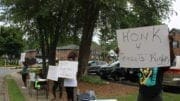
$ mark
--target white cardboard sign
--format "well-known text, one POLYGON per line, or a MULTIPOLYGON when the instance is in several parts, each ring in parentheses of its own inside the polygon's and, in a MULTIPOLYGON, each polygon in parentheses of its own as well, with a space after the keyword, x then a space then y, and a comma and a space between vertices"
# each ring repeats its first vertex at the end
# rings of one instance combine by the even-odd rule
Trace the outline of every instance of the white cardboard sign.
POLYGON ((165 25, 159 25, 155 26, 141 27, 136 28, 122 29, 116 31, 117 34, 118 46, 120 50, 119 55, 119 59, 121 66, 122 67, 135 68, 154 67, 158 67, 169 66, 170 64, 170 53, 169 46, 168 31, 168 27, 165 25))
POLYGON ((49 66, 47 77, 47 79, 55 81, 59 80, 58 79, 58 68, 59 70, 58 66, 49 66))
POLYGON ((67 78, 72 79, 76 78, 77 70, 78 66, 78 62, 76 61, 59 61, 59 68, 58 72, 59 70, 58 74, 59 72, 58 76, 62 78, 67 78))

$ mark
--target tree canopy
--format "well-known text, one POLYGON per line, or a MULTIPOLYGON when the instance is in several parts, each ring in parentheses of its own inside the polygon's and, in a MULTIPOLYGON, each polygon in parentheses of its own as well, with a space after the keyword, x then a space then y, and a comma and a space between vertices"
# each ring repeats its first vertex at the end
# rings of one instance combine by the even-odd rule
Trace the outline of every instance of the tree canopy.
POLYGON ((23 43, 24 45, 22 37, 23 34, 21 30, 17 28, 11 27, 5 27, 1 26, 0 29, 0 55, 3 56, 1 55, 6 55, 11 58, 17 58, 19 57, 21 52, 23 49, 23 43))
POLYGON ((57 45, 64 41, 65 37, 66 38, 72 37, 73 42, 80 44, 79 57, 79 70, 78 75, 81 76, 85 73, 87 65, 87 61, 89 60, 91 43, 94 30, 96 28, 100 29, 102 42, 101 43, 105 45, 109 44, 110 48, 116 47, 116 37, 115 30, 121 28, 136 27, 141 26, 145 26, 157 24, 161 24, 162 20, 168 18, 169 13, 171 9, 172 0, 140 0, 142 1, 136 0, 1 0, 1 4, 3 5, 5 12, 1 18, 5 18, 11 21, 19 26, 30 34, 30 36, 35 36, 39 42, 42 52, 43 56, 47 56, 49 60, 49 64, 55 65, 55 52, 57 45), (79 36, 81 36, 79 40, 79 36))

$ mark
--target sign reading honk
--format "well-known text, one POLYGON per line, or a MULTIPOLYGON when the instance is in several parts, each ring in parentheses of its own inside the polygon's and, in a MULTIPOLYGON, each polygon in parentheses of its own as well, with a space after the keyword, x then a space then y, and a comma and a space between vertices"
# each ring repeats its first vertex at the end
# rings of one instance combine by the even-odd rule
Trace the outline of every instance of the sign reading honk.
POLYGON ((153 26, 141 27, 124 29, 120 29, 116 31, 117 33, 118 46, 120 50, 119 53, 119 60, 122 68, 123 67, 137 68, 150 67, 158 67, 169 66, 170 64, 170 53, 169 46, 168 31, 168 27, 165 25, 156 25, 158 26, 153 26))

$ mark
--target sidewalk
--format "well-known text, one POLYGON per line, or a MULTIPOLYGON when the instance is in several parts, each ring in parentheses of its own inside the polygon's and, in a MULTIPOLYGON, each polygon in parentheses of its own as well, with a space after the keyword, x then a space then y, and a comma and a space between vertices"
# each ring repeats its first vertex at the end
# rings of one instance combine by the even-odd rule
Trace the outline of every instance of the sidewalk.
MULTIPOLYGON (((32 89, 32 94, 33 95, 29 94, 29 89, 28 88, 24 89, 22 88, 23 84, 21 77, 21 75, 17 73, 12 73, 14 74, 11 74, 14 79, 17 83, 17 84, 19 87, 19 88, 25 97, 26 99, 26 101, 51 101, 51 100, 53 97, 50 91, 49 92, 48 100, 46 97, 45 93, 41 91, 40 90, 38 98, 37 100, 36 90, 32 89)), ((52 101, 68 101, 66 99, 66 95, 64 89, 63 91, 63 96, 61 100, 57 98, 58 99, 54 100, 52 101)), ((58 97, 58 91, 57 93, 57 97, 58 97)))
POLYGON ((9 101, 7 90, 7 88, 4 80, 4 76, 0 76, 0 101, 9 101))

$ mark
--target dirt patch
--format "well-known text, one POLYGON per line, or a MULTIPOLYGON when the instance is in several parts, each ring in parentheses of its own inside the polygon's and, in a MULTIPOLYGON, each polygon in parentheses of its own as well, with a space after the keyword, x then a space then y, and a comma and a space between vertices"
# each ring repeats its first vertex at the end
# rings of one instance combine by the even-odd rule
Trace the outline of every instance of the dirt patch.
POLYGON ((95 84, 91 84, 83 82, 80 82, 78 86, 80 86, 77 88, 79 88, 81 93, 84 92, 86 92, 88 90, 94 90, 96 95, 96 96, 101 97, 105 97, 120 96, 130 94, 132 94, 138 92, 138 87, 134 86, 130 86, 123 84, 108 82, 107 84, 99 85, 95 84))

